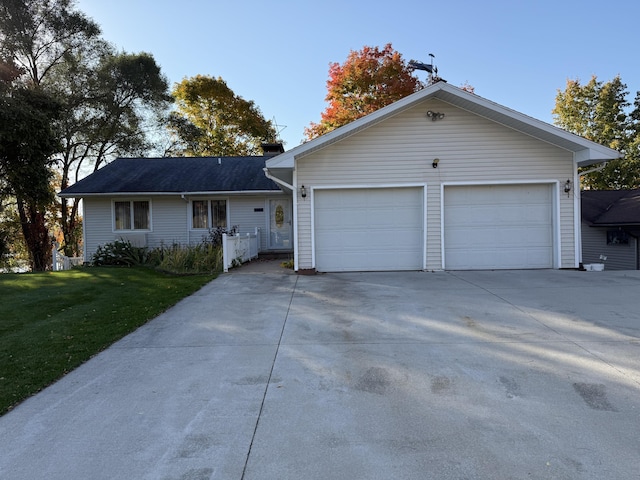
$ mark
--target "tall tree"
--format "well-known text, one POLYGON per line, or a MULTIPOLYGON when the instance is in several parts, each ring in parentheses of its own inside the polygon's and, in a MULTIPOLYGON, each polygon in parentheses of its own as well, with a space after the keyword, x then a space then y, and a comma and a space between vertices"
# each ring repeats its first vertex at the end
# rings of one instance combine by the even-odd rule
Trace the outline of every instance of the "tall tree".
POLYGON ((0 195, 4 200, 8 197, 14 199, 24 239, 29 252, 31 267, 35 272, 45 270, 50 266, 51 252, 51 244, 47 219, 47 207, 53 202, 53 192, 51 186, 51 156, 60 150, 59 136, 54 126, 60 111, 60 105, 53 97, 39 88, 28 88, 16 84, 16 79, 0 81, 0 195))
MULTIPOLYGON (((95 45, 92 54, 94 58, 90 63, 84 55, 70 55, 66 63, 58 68, 50 80, 51 88, 56 90, 63 103, 64 113, 61 123, 63 150, 57 163, 60 173, 62 190, 84 175, 100 168, 111 158, 124 155, 142 155, 151 148, 148 132, 150 123, 153 119, 163 115, 172 101, 167 80, 151 55, 146 53, 137 54, 115 53, 105 45, 95 45)), ((65 255, 73 255, 77 251, 80 232, 78 221, 78 201, 71 199, 61 198, 61 228, 64 236, 65 255)))
MULTIPOLYGON (((65 187, 99 167, 114 156, 128 154, 142 154, 150 145, 148 133, 149 124, 155 116, 165 112, 171 100, 168 83, 151 55, 119 53, 101 39, 99 26, 75 8, 75 0, 4 0, 0 5, 0 51, 22 69, 21 80, 24 84, 45 89, 58 98, 62 105, 60 124, 61 155, 56 158, 56 168, 60 169, 61 187, 65 187)), ((77 253, 79 240, 78 205, 75 200, 62 199, 60 206, 65 253, 70 256, 77 253)))
POLYGON ((309 139, 315 138, 377 110, 423 88, 423 84, 412 74, 412 69, 390 43, 383 48, 365 46, 359 51, 351 51, 344 64, 334 63, 330 64, 327 86, 328 93, 325 99, 329 104, 322 114, 319 123, 312 123, 305 130, 305 136, 309 139))
POLYGON ((235 94, 222 78, 214 78, 210 76, 199 75, 186 79, 174 86, 172 93, 176 103, 176 110, 171 116, 168 127, 178 140, 171 154, 194 156, 201 155, 255 155, 260 153, 260 146, 263 141, 275 141, 276 132, 271 122, 265 119, 257 106, 251 101, 246 100, 235 94))
POLYGON ((52 68, 64 62, 67 54, 79 50, 88 41, 98 36, 100 32, 98 25, 81 12, 74 9, 75 0, 3 0, 0 4, 0 46, 3 56, 13 60, 26 74, 33 84, 41 84, 52 68))
POLYGON ((591 173, 580 178, 584 189, 620 189, 640 187, 640 157, 638 153, 638 118, 640 118, 640 104, 636 104, 635 111, 627 114, 630 104, 627 100, 627 87, 618 76, 607 82, 600 81, 593 75, 589 82, 581 84, 579 80, 568 80, 564 91, 558 91, 553 111, 555 124, 571 132, 619 151, 623 154, 623 158, 610 162, 600 171, 591 173))

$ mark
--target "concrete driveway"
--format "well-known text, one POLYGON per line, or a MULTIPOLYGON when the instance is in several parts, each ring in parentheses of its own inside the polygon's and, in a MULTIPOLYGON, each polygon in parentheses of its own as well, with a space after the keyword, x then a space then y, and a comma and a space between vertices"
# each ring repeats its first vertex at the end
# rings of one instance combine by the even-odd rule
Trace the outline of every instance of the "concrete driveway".
POLYGON ((514 271, 478 272, 327 274, 307 277, 245 266, 218 279, 0 419, 0 479, 144 479, 219 480, 306 479, 639 479, 640 472, 640 272, 514 271))

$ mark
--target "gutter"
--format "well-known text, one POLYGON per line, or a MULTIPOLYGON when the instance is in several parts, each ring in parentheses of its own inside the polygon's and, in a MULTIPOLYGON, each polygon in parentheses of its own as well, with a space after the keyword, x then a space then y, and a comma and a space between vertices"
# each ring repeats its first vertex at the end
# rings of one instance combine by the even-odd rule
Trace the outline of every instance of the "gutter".
POLYGON ((279 185, 280 185, 293 192, 295 191, 295 188, 291 185, 280 179, 272 175, 267 167, 266 167, 262 169, 264 170, 265 176, 279 185))
POLYGON ((581 177, 588 174, 600 171, 607 165, 607 162, 603 162, 602 164, 597 167, 591 169, 584 172, 579 172, 579 176, 581 177))

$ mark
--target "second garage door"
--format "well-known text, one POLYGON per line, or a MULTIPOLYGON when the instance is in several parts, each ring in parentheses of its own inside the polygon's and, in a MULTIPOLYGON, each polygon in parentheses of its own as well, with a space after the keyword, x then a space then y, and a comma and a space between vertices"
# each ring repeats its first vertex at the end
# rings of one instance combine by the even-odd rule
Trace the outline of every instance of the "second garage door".
POLYGON ((551 184, 530 185, 454 186, 444 187, 444 233, 445 269, 454 270, 477 269, 510 269, 553 268, 553 197, 551 184))
POLYGON ((423 188, 368 188, 366 189, 342 189, 316 190, 314 194, 314 229, 316 270, 326 272, 353 271, 412 270, 423 269, 424 243, 423 188))

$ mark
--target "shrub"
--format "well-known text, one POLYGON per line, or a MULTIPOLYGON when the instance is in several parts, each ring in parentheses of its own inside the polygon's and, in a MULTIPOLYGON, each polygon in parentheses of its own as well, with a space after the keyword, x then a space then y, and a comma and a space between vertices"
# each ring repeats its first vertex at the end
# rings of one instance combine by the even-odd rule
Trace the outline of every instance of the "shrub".
POLYGON ((163 247, 162 252, 161 259, 157 267, 162 270, 177 273, 213 273, 222 271, 222 247, 205 242, 192 246, 182 246, 175 244, 170 247, 163 247))
POLYGON ((148 258, 148 249, 144 247, 137 247, 131 244, 131 242, 126 240, 118 240, 98 247, 92 258, 92 264, 100 266, 118 265, 125 266, 146 265, 148 258))
POLYGON ((208 236, 203 243, 211 244, 215 247, 222 245, 223 234, 232 235, 236 235, 238 229, 237 225, 228 230, 224 227, 219 227, 210 229, 208 236))
POLYGON ((119 240, 98 247, 92 258, 93 265, 132 266, 148 266, 170 273, 183 274, 216 273, 222 271, 223 258, 221 245, 216 245, 206 241, 196 245, 186 246, 175 244, 168 247, 163 245, 152 249, 134 246, 128 241, 119 240))

